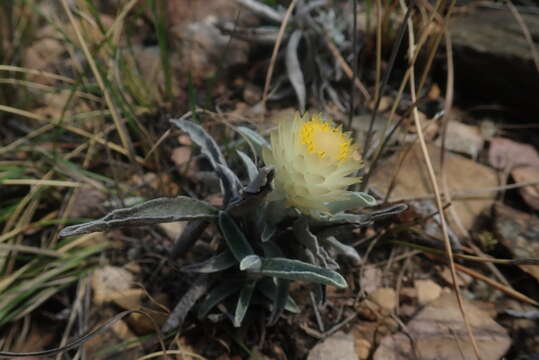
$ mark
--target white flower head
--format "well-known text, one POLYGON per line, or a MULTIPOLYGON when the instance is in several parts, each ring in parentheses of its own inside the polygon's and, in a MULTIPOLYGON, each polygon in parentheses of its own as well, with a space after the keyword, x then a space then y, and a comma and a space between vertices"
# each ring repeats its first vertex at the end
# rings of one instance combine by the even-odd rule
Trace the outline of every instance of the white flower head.
POLYGON ((284 199, 287 205, 299 209, 302 213, 317 217, 322 213, 329 212, 327 204, 336 201, 349 199, 350 193, 347 189, 349 185, 360 182, 362 178, 349 175, 356 173, 363 165, 356 145, 352 144, 350 133, 343 133, 341 126, 337 127, 331 122, 323 119, 320 115, 296 114, 292 120, 282 120, 276 129, 271 132, 271 149, 265 148, 263 152, 263 158, 266 165, 275 166, 275 184, 274 198, 284 199))

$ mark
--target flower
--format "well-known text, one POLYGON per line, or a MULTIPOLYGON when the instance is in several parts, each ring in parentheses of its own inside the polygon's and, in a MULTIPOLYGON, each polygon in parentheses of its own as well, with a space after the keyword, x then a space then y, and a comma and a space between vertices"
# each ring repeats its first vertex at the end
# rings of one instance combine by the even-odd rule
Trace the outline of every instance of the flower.
POLYGON ((297 113, 291 121, 281 121, 276 129, 271 132, 271 149, 267 148, 263 149, 263 158, 266 165, 272 165, 275 169, 275 189, 273 199, 284 199, 287 206, 299 209, 302 213, 317 217, 323 212, 329 212, 327 204, 336 201, 349 199, 351 192, 345 189, 350 185, 361 181, 360 177, 348 176, 357 172, 363 165, 356 145, 353 145, 349 133, 343 133, 341 126, 337 127, 331 122, 324 120, 319 114, 301 116, 297 113))

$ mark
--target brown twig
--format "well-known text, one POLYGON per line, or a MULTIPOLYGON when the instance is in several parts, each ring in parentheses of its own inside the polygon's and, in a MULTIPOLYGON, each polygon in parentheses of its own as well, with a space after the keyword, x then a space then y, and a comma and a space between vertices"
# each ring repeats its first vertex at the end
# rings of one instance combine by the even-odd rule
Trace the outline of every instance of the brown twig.
MULTIPOLYGON (((481 360, 481 355, 466 312, 465 313, 462 297, 460 293, 460 289, 457 284, 457 277, 451 244, 449 238, 447 224, 443 210, 443 206, 438 185, 421 126, 418 110, 414 106, 412 113, 418 136, 424 160, 427 167, 430 182, 434 191, 436 200, 436 204, 439 210, 443 236, 447 254, 449 259, 449 264, 454 288, 461 313, 477 359, 481 360)), ((408 28, 409 48, 410 58, 413 58, 415 44, 413 26, 412 20, 408 20, 408 28)), ((410 90, 412 102, 416 102, 415 76, 412 65, 409 81, 410 90)), ((403 0, 400 0, 403 9, 408 9, 403 0)))
POLYGON ((261 104, 262 102, 262 108, 264 112, 272 77, 274 68, 281 43, 284 37, 284 33, 290 17, 298 1, 299 0, 293 0, 290 4, 288 8, 282 21, 276 41, 273 50, 272 55, 266 76, 263 94, 261 104))

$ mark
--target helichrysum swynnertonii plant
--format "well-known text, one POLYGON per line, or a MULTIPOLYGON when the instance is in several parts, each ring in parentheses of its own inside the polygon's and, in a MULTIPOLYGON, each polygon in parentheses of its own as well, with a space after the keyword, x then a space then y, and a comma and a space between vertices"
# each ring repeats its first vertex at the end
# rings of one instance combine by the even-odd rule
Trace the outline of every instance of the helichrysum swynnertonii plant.
POLYGON ((91 222, 66 227, 59 235, 68 236, 108 230, 122 226, 138 226, 177 221, 191 221, 192 231, 187 231, 180 248, 191 247, 202 225, 214 220, 220 230, 223 240, 215 255, 202 262, 183 266, 182 271, 190 273, 211 274, 220 278, 198 306, 198 317, 205 317, 218 303, 225 303, 235 326, 240 326, 250 307, 252 298, 256 299, 255 303, 270 309, 269 324, 275 323, 284 310, 299 311, 288 293, 289 281, 305 281, 313 283, 321 290, 326 285, 346 287, 348 282, 336 271, 340 268, 335 258, 340 254, 358 261, 360 256, 354 248, 339 241, 340 225, 364 226, 381 216, 401 211, 402 207, 394 207, 365 214, 351 214, 344 211, 374 205, 376 200, 366 193, 348 191, 348 186, 361 180, 354 176, 362 165, 357 149, 348 133, 318 115, 295 116, 282 122, 271 134, 271 144, 251 129, 242 126, 236 129, 264 159, 266 166, 260 169, 246 153, 237 151, 248 175, 247 185, 243 185, 236 173, 232 171, 214 139, 199 125, 187 120, 192 114, 187 114, 183 118, 170 120, 174 125, 188 134, 211 164, 220 180, 224 201, 222 208, 218 209, 206 202, 185 196, 153 199, 130 208, 114 210, 103 218, 91 222))
POLYGON ((302 213, 316 217, 322 212, 330 212, 327 204, 340 200, 350 199, 351 192, 347 190, 348 186, 359 182, 362 178, 353 176, 363 166, 357 147, 353 143, 349 133, 345 133, 331 122, 316 114, 311 116, 307 114, 303 116, 296 114, 293 119, 281 121, 276 129, 271 132, 271 148, 266 147, 263 151, 263 157, 266 164, 275 167, 275 190, 271 198, 283 198, 287 205, 299 209, 302 213))

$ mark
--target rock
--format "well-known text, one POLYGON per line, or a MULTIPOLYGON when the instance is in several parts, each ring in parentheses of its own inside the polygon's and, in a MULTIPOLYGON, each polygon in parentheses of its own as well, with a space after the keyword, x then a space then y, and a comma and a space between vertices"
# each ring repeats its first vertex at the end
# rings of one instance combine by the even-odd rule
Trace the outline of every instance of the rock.
POLYGON ((495 137, 490 140, 489 152, 488 156, 490 164, 497 169, 510 170, 520 166, 530 166, 539 167, 539 154, 532 145, 520 143, 507 138, 495 137))
MULTIPOLYGON (((516 183, 524 183, 536 181, 539 179, 539 166, 526 166, 524 167, 519 167, 514 169, 511 173, 516 183)), ((526 186, 519 188, 519 192, 523 199, 529 206, 535 210, 539 210, 539 183, 534 185, 526 186)))
POLYGON ((184 230, 186 225, 186 222, 174 222, 170 223, 162 223, 157 225, 166 233, 168 238, 172 240, 174 240, 178 239, 181 234, 184 230))
MULTIPOLYGON (((436 360, 445 359, 449 360, 472 359, 476 358, 454 294, 449 292, 428 305, 407 324, 407 335, 401 332, 387 336, 383 340, 373 356, 373 360, 407 360, 413 358, 420 358, 424 360, 436 360), (415 339, 415 347, 411 345, 410 337, 415 339)), ((488 314, 464 300, 464 308, 478 344, 479 350, 483 359, 495 360, 502 358, 511 345, 511 341, 506 330, 495 322, 488 314)))
POLYGON ((394 289, 390 288, 379 288, 369 294, 368 299, 378 305, 383 310, 387 312, 393 312, 397 305, 397 297, 394 289))
MULTIPOLYGON (((479 153, 483 147, 485 140, 481 133, 480 129, 478 127, 469 125, 456 121, 449 121, 447 125, 447 131, 445 137, 445 148, 452 151, 462 153, 469 155, 474 159, 477 159, 479 153)), ((436 145, 441 146, 442 142, 442 137, 439 137, 436 142, 436 145)))
POLYGON ((356 338, 355 343, 355 350, 357 355, 357 359, 360 360, 364 360, 368 359, 372 346, 372 345, 368 340, 361 338, 356 338))
POLYGON ((111 295, 109 300, 122 308, 126 310, 135 310, 141 308, 141 300, 146 293, 145 290, 138 288, 128 289, 124 291, 120 292, 116 292, 112 295, 111 295))
POLYGON ((440 295, 442 291, 442 288, 431 280, 414 280, 414 285, 417 290, 417 295, 418 301, 420 305, 424 305, 429 303, 437 299, 440 295))
POLYGON ((106 196, 104 191, 90 185, 85 184, 75 190, 74 195, 74 199, 71 207, 69 207, 69 212, 67 213, 67 217, 74 218, 89 218, 102 216, 105 211, 103 205, 106 200, 106 196))
POLYGON ((370 293, 381 287, 382 281, 382 270, 374 266, 367 266, 361 273, 361 278, 360 283, 361 287, 366 293, 370 293))
MULTIPOLYGON (((469 285, 472 282, 473 278, 469 275, 461 272, 457 272, 457 285, 460 287, 469 285)), ((439 274, 444 281, 449 285, 453 284, 450 268, 446 266, 439 274)))
MULTIPOLYGON (((503 7, 498 10, 492 9, 478 8, 463 15, 452 17, 449 29, 453 43, 455 68, 455 83, 459 84, 458 92, 463 99, 472 99, 485 102, 505 105, 526 114, 533 114, 539 110, 539 104, 534 97, 527 94, 539 94, 539 83, 530 45, 527 41, 516 19, 507 8, 503 7), (511 79, 511 86, 507 86, 507 79, 511 79)), ((539 17, 534 14, 528 14, 520 13, 537 47, 539 36, 539 17)))
MULTIPOLYGON (((504 245, 511 253, 514 259, 535 258, 539 258, 539 218, 531 214, 516 210, 502 204, 495 205, 495 229, 502 245, 504 245)), ((539 280, 539 267, 535 265, 519 265, 520 268, 539 280)))
POLYGON ((357 360, 358 356, 355 349, 355 342, 354 337, 350 334, 346 334, 340 331, 325 339, 323 342, 317 344, 308 354, 307 360, 357 360))
MULTIPOLYGON (((425 196, 433 193, 421 151, 419 146, 415 146, 406 156, 400 167, 400 159, 403 155, 400 151, 393 155, 375 171, 370 183, 372 188, 380 194, 386 194, 398 168, 400 169, 395 178, 395 186, 388 201, 393 201, 400 198, 409 198, 425 196)), ((495 187, 499 185, 495 171, 463 156, 446 152, 444 170, 448 187, 452 193, 470 191, 495 187)), ((450 226, 456 230, 460 229, 459 223, 467 230, 471 229, 478 215, 483 211, 490 208, 494 203, 494 192, 490 193, 480 193, 485 198, 477 199, 465 199, 453 202, 452 207, 459 218, 457 222, 452 216, 447 216, 450 226)), ((440 168, 440 148, 429 144, 428 149, 435 171, 440 168)), ((454 212, 447 212, 449 214, 454 212)))
POLYGON ((95 304, 100 305, 106 302, 111 301, 116 297, 121 295, 126 291, 130 289, 134 282, 134 276, 129 272, 122 268, 108 265, 96 270, 95 271, 92 276, 91 281, 94 297, 93 298, 95 304))

